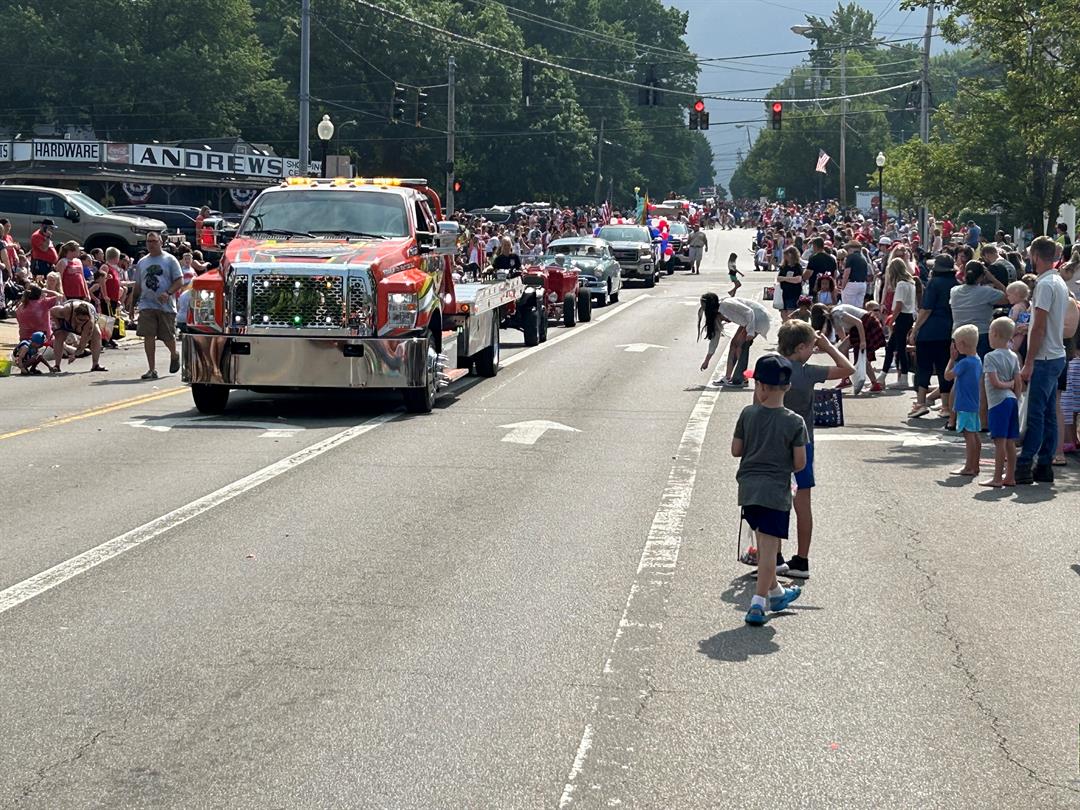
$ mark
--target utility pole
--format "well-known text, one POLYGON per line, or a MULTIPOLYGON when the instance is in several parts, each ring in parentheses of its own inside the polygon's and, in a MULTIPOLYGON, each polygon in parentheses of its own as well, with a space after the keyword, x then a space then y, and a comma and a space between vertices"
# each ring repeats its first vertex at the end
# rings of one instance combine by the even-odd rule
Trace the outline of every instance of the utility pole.
POLYGON ((604 117, 601 117, 598 134, 597 147, 597 170, 596 168, 597 177, 595 189, 595 197, 594 204, 599 206, 602 186, 602 150, 604 139, 604 117))
POLYGON ((301 41, 299 93, 299 176, 307 176, 309 165, 309 134, 310 80, 310 0, 302 0, 301 7, 301 41))
POLYGON ((840 148, 839 163, 839 198, 841 210, 846 208, 847 201, 846 174, 846 116, 848 106, 846 76, 846 61, 847 47, 845 43, 840 49, 841 108, 840 123, 840 137, 839 144, 840 148))
MULTIPOLYGON (((929 92, 930 64, 930 53, 934 14, 934 0, 930 0, 927 9, 927 20, 923 44, 921 79, 920 118, 920 133, 922 144, 928 144, 930 131, 929 124, 930 109, 929 92)), ((928 232, 928 213, 924 199, 919 206, 919 232, 924 246, 931 243, 930 236, 928 232)))
POLYGON ((448 62, 448 88, 446 170, 447 174, 446 193, 446 204, 445 217, 453 216, 455 205, 454 193, 455 173, 455 71, 456 64, 454 56, 450 55, 448 62))

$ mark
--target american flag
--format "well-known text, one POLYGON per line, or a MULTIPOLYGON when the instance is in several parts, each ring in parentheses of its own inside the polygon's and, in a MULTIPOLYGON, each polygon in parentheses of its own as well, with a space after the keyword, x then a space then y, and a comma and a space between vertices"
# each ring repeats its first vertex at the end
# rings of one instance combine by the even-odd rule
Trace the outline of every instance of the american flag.
POLYGON ((819 149, 819 155, 816 166, 816 171, 822 173, 827 173, 826 167, 831 158, 823 149, 819 149))
POLYGON ((600 224, 607 224, 611 215, 611 207, 609 201, 606 201, 601 205, 599 213, 600 219, 600 224))

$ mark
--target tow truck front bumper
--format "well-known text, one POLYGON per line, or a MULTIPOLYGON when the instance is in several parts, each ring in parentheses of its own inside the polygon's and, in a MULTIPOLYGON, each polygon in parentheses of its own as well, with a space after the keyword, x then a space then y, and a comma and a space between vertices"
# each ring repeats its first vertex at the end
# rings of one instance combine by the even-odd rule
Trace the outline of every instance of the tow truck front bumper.
POLYGON ((298 336, 235 336, 189 333, 182 335, 182 380, 187 383, 221 385, 237 388, 409 388, 424 386, 429 360, 429 341, 427 337, 399 338, 314 337, 298 336))

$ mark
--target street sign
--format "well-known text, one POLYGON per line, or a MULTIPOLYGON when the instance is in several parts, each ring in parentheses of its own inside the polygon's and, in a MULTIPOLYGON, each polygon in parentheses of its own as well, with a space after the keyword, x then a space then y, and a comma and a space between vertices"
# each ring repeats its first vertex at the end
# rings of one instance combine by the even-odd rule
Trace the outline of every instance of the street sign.
POLYGON ((716 186, 709 186, 707 187, 699 187, 699 197, 705 198, 706 197, 714 197, 717 195, 716 186))
POLYGON ((784 187, 778 187, 776 191, 777 199, 784 200, 786 195, 786 191, 784 187))

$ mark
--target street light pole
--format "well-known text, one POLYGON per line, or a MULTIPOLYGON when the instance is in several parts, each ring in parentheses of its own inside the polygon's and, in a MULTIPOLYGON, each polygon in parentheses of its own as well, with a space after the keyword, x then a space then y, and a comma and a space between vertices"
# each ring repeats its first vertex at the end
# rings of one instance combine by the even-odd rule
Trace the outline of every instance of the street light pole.
POLYGON ((328 145, 333 136, 335 128, 328 114, 324 114, 320 122, 317 127, 317 134, 321 142, 322 149, 321 178, 327 178, 327 169, 328 145))
POLYGON ((848 101, 846 97, 847 93, 846 74, 846 56, 847 50, 846 45, 842 45, 840 51, 841 105, 839 147, 840 145, 839 166, 839 196, 841 209, 846 208, 846 118, 848 101))
POLYGON ((301 7, 301 41, 299 95, 299 131, 298 135, 299 147, 299 176, 304 177, 308 175, 309 152, 309 133, 310 123, 309 118, 310 96, 310 19, 311 15, 310 0, 302 0, 301 7))
POLYGON ((886 158, 883 152, 880 150, 875 160, 879 176, 879 225, 884 229, 886 219, 885 208, 885 204, 883 192, 883 170, 886 163, 886 158))
MULTIPOLYGON (((930 0, 927 9, 927 20, 923 44, 921 80, 920 109, 920 136, 923 144, 927 144, 929 140, 929 86, 930 52, 934 15, 934 0, 930 0)), ((930 236, 928 232, 928 214, 925 200, 921 200, 919 211, 919 232, 924 246, 931 244, 930 236)))

